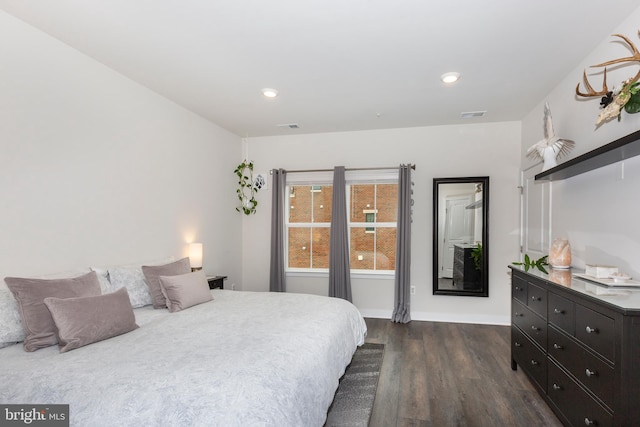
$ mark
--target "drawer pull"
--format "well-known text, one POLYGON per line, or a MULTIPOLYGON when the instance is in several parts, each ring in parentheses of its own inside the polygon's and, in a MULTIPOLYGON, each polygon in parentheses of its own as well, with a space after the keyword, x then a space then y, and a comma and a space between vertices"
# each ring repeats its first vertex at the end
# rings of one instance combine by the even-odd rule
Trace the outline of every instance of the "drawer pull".
POLYGON ((523 314, 521 313, 515 312, 514 315, 514 317, 523 317, 523 314))
POLYGON ((596 328, 592 328, 588 326, 587 325, 585 329, 587 333, 598 333, 598 329, 596 328))
POLYGON ((514 346, 517 347, 522 347, 522 344, 518 342, 514 342, 514 346))
POLYGON ((559 345, 556 343, 554 343, 553 346, 554 349, 558 350, 563 349, 563 346, 559 345))
POLYGON ((594 421, 593 421, 588 418, 586 418, 584 419, 585 425, 589 426, 590 425, 594 425, 594 421))
POLYGON ((562 388, 562 387, 554 383, 552 386, 554 390, 561 390, 562 388))
POLYGON ((518 286, 515 286, 515 290, 517 291, 521 291, 524 289, 518 286))
POLYGON ((540 301, 541 299, 540 297, 532 296, 531 299, 533 301, 540 301))
POLYGON ((533 326, 532 324, 531 329, 535 331, 540 331, 540 328, 539 328, 534 325, 533 326))
POLYGON ((596 371, 592 371, 587 368, 585 371, 585 374, 588 376, 586 377, 597 376, 597 372, 596 371))
POLYGON ((531 360, 530 363, 532 366, 536 366, 539 365, 539 362, 535 361, 536 360, 531 360))
POLYGON ((555 310, 554 308, 554 313, 557 314, 564 314, 564 310, 561 310, 556 308, 555 310))

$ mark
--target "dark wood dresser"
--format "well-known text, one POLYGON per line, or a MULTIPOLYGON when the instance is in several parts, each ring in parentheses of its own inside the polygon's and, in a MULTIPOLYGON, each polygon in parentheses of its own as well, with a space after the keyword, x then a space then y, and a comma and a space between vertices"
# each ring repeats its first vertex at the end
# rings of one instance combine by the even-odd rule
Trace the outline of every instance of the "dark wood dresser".
POLYGON ((479 289, 481 286, 481 276, 480 271, 476 269, 474 260, 472 256, 472 252, 476 247, 476 245, 461 244, 454 244, 454 251, 453 276, 453 285, 465 289, 479 289))
POLYGON ((528 272, 512 265, 512 340, 511 344, 512 370, 520 366, 563 423, 572 426, 640 426, 640 288, 611 288, 573 277, 571 271, 550 270, 549 275, 531 268, 528 272))

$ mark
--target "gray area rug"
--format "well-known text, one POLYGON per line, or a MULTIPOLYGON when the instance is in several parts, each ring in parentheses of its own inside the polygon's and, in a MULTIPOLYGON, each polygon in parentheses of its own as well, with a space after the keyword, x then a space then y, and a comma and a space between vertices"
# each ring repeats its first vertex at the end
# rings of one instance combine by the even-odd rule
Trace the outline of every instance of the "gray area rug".
POLYGON ((335 397, 327 416, 326 427, 349 426, 361 426, 366 427, 369 423, 373 407, 381 368, 383 360, 384 344, 366 343, 357 349, 339 384, 335 397))

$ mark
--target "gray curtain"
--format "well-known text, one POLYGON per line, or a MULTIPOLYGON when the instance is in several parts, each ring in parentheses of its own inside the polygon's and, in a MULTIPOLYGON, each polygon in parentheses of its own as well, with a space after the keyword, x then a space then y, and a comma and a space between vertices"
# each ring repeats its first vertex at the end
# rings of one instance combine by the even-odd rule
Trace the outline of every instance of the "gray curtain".
POLYGON ((271 220, 271 244, 270 267, 270 278, 269 289, 273 292, 286 292, 286 281, 284 269, 284 203, 286 187, 286 171, 282 169, 274 169, 272 172, 272 197, 271 220))
POLYGON ((352 302, 350 275, 349 244, 348 241, 349 235, 349 231, 347 223, 347 218, 345 169, 342 165, 334 167, 333 186, 332 211, 330 234, 329 273, 329 297, 338 297, 352 302))
POLYGON ((411 165, 400 165, 399 173, 398 192, 398 208, 397 231, 396 257, 395 270, 395 287, 394 308, 391 321, 399 323, 407 323, 411 321, 410 314, 410 277, 411 255, 411 218, 412 196, 411 165))

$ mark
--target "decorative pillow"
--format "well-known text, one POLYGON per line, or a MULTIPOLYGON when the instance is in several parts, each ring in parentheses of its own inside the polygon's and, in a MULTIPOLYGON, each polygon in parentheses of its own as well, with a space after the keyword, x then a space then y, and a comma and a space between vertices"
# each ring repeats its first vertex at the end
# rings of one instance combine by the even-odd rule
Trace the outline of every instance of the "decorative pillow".
POLYGON ((23 346, 26 351, 34 351, 38 349, 54 345, 58 342, 54 322, 43 300, 48 297, 68 298, 101 295, 100 283, 95 272, 91 272, 84 275, 72 278, 58 279, 41 279, 6 277, 5 281, 17 301, 23 326, 26 336, 23 346))
MULTIPOLYGON (((144 263, 122 265, 118 265, 97 267, 92 267, 89 269, 97 273, 101 286, 103 294, 109 293, 114 291, 118 289, 113 288, 110 279, 109 274, 109 270, 120 269, 126 269, 135 267, 140 269, 142 265, 161 265, 166 264, 175 260, 175 259, 172 255, 171 257, 144 263)), ((129 290, 130 294, 131 296, 131 290, 129 290)))
POLYGON ((21 320, 17 301, 8 288, 1 287, 0 290, 0 348, 15 344, 24 341, 25 335, 21 320))
POLYGON ((164 294, 169 312, 175 312, 180 311, 195 305, 213 300, 205 274, 201 271, 195 272, 181 275, 167 276, 160 276, 159 280, 163 294, 164 294))
POLYGON ((162 291, 159 279, 160 276, 172 276, 184 274, 191 272, 189 258, 186 257, 172 263, 158 266, 142 266, 142 270, 146 279, 146 282, 150 292, 153 303, 153 307, 157 309, 167 307, 166 299, 162 291))
POLYGON ((58 335, 61 353, 69 351, 93 343, 124 334, 138 328, 126 288, 122 288, 112 293, 103 295, 64 299, 49 297, 44 299, 44 303, 51 315, 58 330, 58 335))
POLYGON ((152 304, 151 294, 145 280, 144 275, 140 266, 133 267, 113 268, 108 269, 108 276, 111 284, 112 292, 126 287, 132 307, 136 308, 152 304))
POLYGON ((97 268, 91 267, 92 271, 96 272, 98 279, 100 283, 101 289, 102 294, 105 294, 113 292, 109 278, 109 272, 107 268, 97 268))

